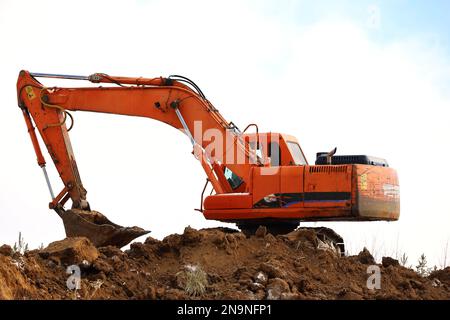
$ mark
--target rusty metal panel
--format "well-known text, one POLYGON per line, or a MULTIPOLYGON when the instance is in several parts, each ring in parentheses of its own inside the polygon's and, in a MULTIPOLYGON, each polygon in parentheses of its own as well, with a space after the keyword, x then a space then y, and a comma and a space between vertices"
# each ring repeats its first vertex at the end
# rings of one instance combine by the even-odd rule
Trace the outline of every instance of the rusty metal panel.
POLYGON ((354 165, 354 171, 356 183, 354 187, 355 199, 355 203, 353 208, 354 215, 362 219, 377 220, 398 220, 400 213, 400 194, 399 183, 396 171, 390 168, 366 165, 354 165))

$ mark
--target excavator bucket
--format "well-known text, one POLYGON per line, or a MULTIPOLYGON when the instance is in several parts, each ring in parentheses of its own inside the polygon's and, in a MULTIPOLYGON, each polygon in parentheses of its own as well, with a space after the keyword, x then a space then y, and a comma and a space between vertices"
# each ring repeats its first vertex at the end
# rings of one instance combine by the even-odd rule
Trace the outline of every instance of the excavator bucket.
POLYGON ((102 214, 96 211, 88 211, 77 209, 65 210, 60 208, 54 209, 62 219, 63 221, 67 237, 87 237, 97 247, 112 245, 120 248, 126 245, 136 238, 151 232, 138 227, 123 227, 112 222, 102 214))

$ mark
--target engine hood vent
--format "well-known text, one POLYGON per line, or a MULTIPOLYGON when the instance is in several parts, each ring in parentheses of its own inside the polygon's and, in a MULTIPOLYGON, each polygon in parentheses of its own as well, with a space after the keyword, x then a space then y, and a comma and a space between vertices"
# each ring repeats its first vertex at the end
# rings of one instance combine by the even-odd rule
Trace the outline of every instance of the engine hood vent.
MULTIPOLYGON (((358 164, 371 165, 376 166, 389 167, 389 166, 386 160, 381 158, 364 155, 335 155, 331 157, 331 165, 352 164, 358 164)), ((317 153, 317 157, 315 163, 317 165, 328 165, 327 160, 326 153, 321 152, 317 153)))

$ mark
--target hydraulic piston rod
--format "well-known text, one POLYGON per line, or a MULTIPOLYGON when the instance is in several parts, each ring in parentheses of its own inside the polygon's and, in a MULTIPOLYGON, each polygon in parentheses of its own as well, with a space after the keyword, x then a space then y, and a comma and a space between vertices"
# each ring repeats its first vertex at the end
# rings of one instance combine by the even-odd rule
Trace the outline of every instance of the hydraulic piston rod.
POLYGON ((36 77, 47 78, 70 79, 73 80, 89 80, 89 78, 88 76, 70 75, 57 74, 39 73, 30 73, 30 75, 36 78, 36 77))
POLYGON ((52 200, 55 199, 54 193, 52 188, 46 169, 44 164, 41 168, 42 168, 47 185, 51 196, 52 200))

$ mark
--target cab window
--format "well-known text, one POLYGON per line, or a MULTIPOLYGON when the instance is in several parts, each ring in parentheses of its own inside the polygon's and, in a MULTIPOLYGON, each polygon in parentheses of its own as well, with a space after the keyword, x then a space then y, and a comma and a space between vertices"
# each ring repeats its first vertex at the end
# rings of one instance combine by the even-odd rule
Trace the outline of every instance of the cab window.
POLYGON ((230 185, 233 190, 237 189, 243 182, 243 180, 232 171, 229 168, 225 167, 224 171, 224 175, 230 185))
POLYGON ((287 143, 289 150, 296 165, 305 165, 307 164, 304 156, 302 152, 298 143, 294 142, 290 142, 288 141, 287 143))
POLYGON ((277 142, 270 142, 269 144, 268 153, 269 158, 270 156, 271 166, 278 166, 280 165, 281 153, 279 145, 277 142))

